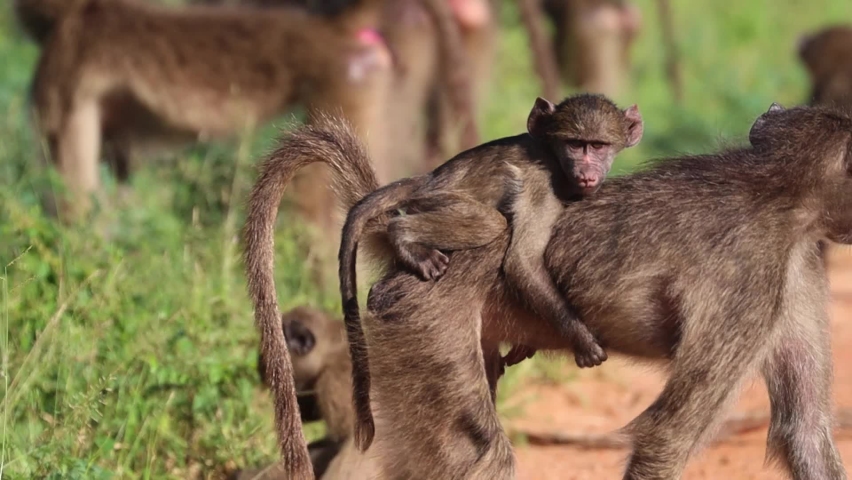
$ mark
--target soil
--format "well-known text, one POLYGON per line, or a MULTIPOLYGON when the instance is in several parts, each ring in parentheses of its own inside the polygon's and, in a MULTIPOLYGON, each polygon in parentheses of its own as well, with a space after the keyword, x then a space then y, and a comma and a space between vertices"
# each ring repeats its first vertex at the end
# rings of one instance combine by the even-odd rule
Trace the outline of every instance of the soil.
MULTIPOLYGON (((508 419, 504 425, 508 430, 543 433, 606 434, 621 428, 653 402, 663 385, 665 373, 612 356, 602 367, 574 372, 575 380, 560 384, 529 383, 512 400, 524 403, 523 416, 508 419)), ((629 450, 625 448, 592 449, 569 446, 541 446, 516 444, 517 476, 518 480, 581 479, 621 479, 629 450)), ((700 451, 690 461, 683 479, 776 479, 785 477, 776 465, 765 463, 766 426, 745 433, 729 437, 700 451)), ((829 257, 829 275, 832 293, 831 320, 834 379, 833 396, 835 409, 852 409, 852 333, 852 250, 839 247, 831 250, 829 257)), ((728 414, 757 412, 768 415, 769 401, 763 381, 757 377, 743 389, 737 402, 728 414)), ((852 471, 852 430, 836 430, 835 437, 847 470, 852 471)))

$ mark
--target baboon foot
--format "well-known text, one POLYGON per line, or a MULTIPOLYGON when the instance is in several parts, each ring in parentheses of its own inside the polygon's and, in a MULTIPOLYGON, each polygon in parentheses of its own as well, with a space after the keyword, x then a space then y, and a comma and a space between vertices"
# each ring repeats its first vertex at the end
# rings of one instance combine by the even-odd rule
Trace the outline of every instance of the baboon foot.
POLYGON ((575 350, 575 361, 579 368, 588 368, 601 365, 608 357, 603 348, 595 342, 591 343, 585 343, 579 346, 575 350))
POLYGON ((410 251, 411 261, 414 271, 424 280, 436 280, 443 276, 448 267, 449 259, 445 254, 435 249, 431 249, 417 246, 410 251))

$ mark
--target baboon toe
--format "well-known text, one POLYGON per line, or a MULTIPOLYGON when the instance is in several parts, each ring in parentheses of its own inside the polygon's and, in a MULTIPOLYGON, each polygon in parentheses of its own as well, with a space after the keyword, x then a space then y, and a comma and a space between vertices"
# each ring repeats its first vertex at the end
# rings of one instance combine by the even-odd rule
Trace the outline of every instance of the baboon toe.
POLYGON ((426 257, 418 261, 418 269, 421 276, 424 280, 436 280, 443 276, 447 269, 449 261, 448 257, 439 251, 437 250, 433 250, 428 253, 426 257))
POLYGON ((608 357, 605 351, 598 345, 594 345, 586 351, 582 353, 575 353, 575 360, 577 365, 581 368, 589 368, 601 365, 608 357))

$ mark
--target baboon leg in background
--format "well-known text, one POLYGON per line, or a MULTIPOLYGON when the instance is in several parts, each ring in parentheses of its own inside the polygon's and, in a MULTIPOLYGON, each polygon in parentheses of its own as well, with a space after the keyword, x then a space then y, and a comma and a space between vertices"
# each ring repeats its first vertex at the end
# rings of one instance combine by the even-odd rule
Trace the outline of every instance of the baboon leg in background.
POLYGON ((603 0, 569 0, 562 3, 551 1, 546 4, 548 14, 552 16, 556 25, 555 48, 564 79, 581 90, 616 97, 623 91, 629 65, 629 48, 637 34, 641 24, 641 15, 636 7, 626 2, 614 2, 603 0))
POLYGON ((386 37, 388 42, 397 52, 402 69, 394 78, 387 104, 387 135, 389 140, 387 153, 396 163, 394 179, 423 172, 424 158, 427 154, 427 110, 438 79, 438 45, 435 26, 418 0, 395 0, 387 5, 386 37))
MULTIPOLYGON (((460 27, 463 46, 471 66, 470 71, 471 77, 470 86, 474 112, 478 115, 485 100, 488 96, 490 81, 496 51, 497 25, 494 5, 489 0, 449 0, 454 16, 460 27)), ((453 108, 451 96, 443 90, 435 88, 432 92, 432 97, 427 108, 427 151, 423 171, 430 171, 460 151, 459 146, 449 141, 450 137, 458 137, 457 127, 447 128, 458 125, 458 118, 453 108)))
POLYGON ((100 184, 98 168, 101 142, 99 111, 96 102, 81 102, 68 111, 61 124, 57 135, 54 161, 58 171, 64 179, 73 200, 61 200, 59 209, 73 217, 86 212, 91 206, 91 194, 97 192, 100 184))

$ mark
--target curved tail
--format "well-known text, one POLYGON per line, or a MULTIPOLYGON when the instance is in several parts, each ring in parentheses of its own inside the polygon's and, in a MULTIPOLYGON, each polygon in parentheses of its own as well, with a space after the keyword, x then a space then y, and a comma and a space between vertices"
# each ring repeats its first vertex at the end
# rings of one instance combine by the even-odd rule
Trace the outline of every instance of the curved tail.
POLYGON ((324 162, 333 170, 333 187, 346 207, 351 206, 361 198, 378 187, 378 182, 370 164, 365 148, 345 121, 321 114, 314 124, 302 127, 287 135, 272 154, 262 164, 258 179, 250 195, 244 232, 245 264, 249 292, 254 305, 256 325, 261 335, 261 351, 269 385, 274 397, 276 429, 288 478, 298 480, 314 478, 300 419, 290 357, 280 324, 280 317, 273 274, 274 250, 274 223, 286 186, 298 170, 311 163, 324 162))
POLYGON ((385 224, 376 220, 390 211, 400 207, 400 203, 416 188, 422 184, 424 177, 414 177, 393 182, 365 197, 351 208, 343 228, 339 256, 339 277, 344 319, 348 335, 352 360, 353 401, 355 410, 355 420, 354 437, 356 445, 362 452, 369 448, 375 433, 375 427, 370 404, 370 377, 365 338, 361 327, 359 307, 357 296, 356 260, 358 245, 368 225, 385 224))
POLYGON ((40 45, 44 43, 54 30, 56 25, 64 16, 86 4, 89 0, 15 0, 14 9, 18 20, 27 34, 31 37, 40 45))

